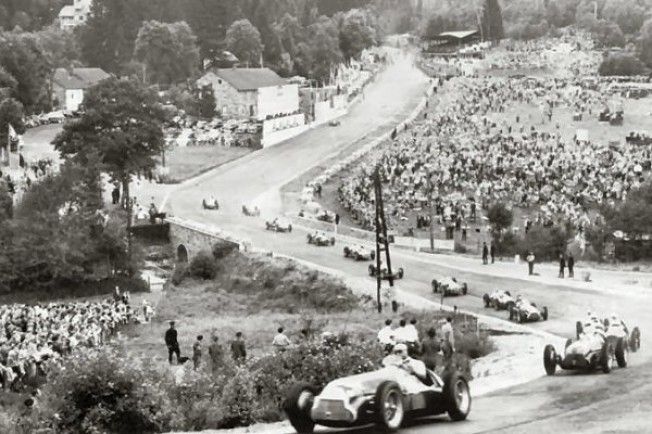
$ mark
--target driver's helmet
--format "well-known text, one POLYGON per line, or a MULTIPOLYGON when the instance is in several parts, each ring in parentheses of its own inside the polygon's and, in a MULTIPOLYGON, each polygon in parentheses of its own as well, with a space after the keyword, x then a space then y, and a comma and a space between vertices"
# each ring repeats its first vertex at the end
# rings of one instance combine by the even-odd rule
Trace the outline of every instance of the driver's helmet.
POLYGON ((408 355, 408 349, 407 345, 403 343, 398 343, 400 344, 395 345, 393 349, 393 354, 398 355, 402 357, 407 357, 408 355))

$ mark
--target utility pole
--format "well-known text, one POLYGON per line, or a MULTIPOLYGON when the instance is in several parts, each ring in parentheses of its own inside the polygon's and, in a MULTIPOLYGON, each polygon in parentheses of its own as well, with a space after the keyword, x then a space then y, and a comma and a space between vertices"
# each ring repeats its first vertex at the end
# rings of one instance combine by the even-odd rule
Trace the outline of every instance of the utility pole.
MULTIPOLYGON (((394 287, 394 277, 392 272, 389 246, 389 242, 387 234, 387 226, 385 217, 382 193, 382 186, 379 165, 375 170, 374 177, 376 216, 375 222, 376 242, 376 265, 377 271, 376 275, 377 281, 377 304, 378 312, 382 313, 382 304, 381 293, 382 281, 381 270, 382 266, 381 253, 384 252, 387 266, 387 275, 390 287, 394 287)), ((392 308, 395 309, 395 304, 392 308)))
POLYGON ((434 253, 435 249, 434 243, 435 219, 435 204, 433 199, 434 189, 430 175, 427 179, 428 183, 428 195, 429 217, 429 226, 430 244, 431 252, 434 253))

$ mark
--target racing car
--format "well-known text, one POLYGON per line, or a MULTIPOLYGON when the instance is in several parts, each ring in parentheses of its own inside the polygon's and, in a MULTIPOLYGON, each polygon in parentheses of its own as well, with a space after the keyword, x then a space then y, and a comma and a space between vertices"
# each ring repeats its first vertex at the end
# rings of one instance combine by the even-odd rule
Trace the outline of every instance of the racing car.
POLYGON ((523 298, 517 298, 516 303, 509 308, 509 319, 517 321, 521 323, 525 322, 544 321, 548 320, 548 309, 546 305, 540 309, 537 305, 523 298))
POLYGON ((336 216, 335 218, 335 214, 330 211, 326 210, 321 210, 320 212, 316 214, 316 219, 320 221, 328 223, 332 223, 335 222, 336 216))
POLYGON ((203 199, 202 201, 202 205, 203 209, 208 210, 219 210, 219 202, 213 197, 208 198, 210 199, 203 199))
POLYGON ((243 215, 251 217, 259 217, 260 215, 260 209, 256 206, 251 207, 246 205, 242 205, 242 211, 243 215))
POLYGON ((452 277, 446 277, 441 280, 433 279, 431 283, 433 292, 436 293, 442 292, 443 296, 451 296, 466 295, 468 291, 468 286, 466 282, 458 282, 456 278, 452 277))
MULTIPOLYGON (((369 275, 372 277, 376 277, 379 271, 376 265, 370 264, 368 268, 369 275)), ((381 265, 380 272, 381 279, 389 279, 390 275, 386 266, 381 265)), ((401 267, 399 267, 397 272, 393 273, 392 274, 393 279, 402 279, 404 275, 404 269, 401 267)))
POLYGON ((381 432, 396 431, 408 419, 433 416, 445 413, 454 421, 461 421, 467 419, 471 406, 471 398, 469 386, 465 378, 457 373, 451 373, 444 380, 432 371, 427 371, 426 380, 422 381, 398 366, 387 366, 378 370, 342 378, 329 382, 322 391, 306 383, 294 384, 282 404, 291 424, 299 434, 312 433, 316 424, 336 428, 348 428, 375 423, 381 432))
POLYGON ((292 232, 292 225, 290 221, 284 218, 278 217, 270 221, 265 221, 266 229, 276 232, 292 232))
POLYGON ((331 246, 335 244, 335 237, 328 237, 325 233, 321 232, 316 232, 313 234, 308 234, 307 237, 308 244, 312 244, 318 246, 331 246))
POLYGON ((515 304, 515 300, 509 291, 500 290, 496 290, 490 294, 484 293, 483 298, 485 308, 492 307, 498 310, 510 310, 515 304))
POLYGON ((375 260, 375 251, 372 249, 366 249, 364 246, 361 245, 357 246, 348 247, 350 246, 345 246, 343 250, 344 256, 346 258, 351 258, 357 261, 375 260))
POLYGON ((608 339, 598 333, 591 332, 581 333, 581 336, 577 340, 567 339, 563 357, 557 353, 553 345, 546 345, 544 349, 543 360, 545 371, 550 376, 555 374, 557 366, 565 370, 583 370, 587 371, 600 369, 605 373, 609 373, 615 367, 625 368, 627 365, 627 353, 625 340, 622 338, 608 339))
MULTIPOLYGON (((616 318, 613 316, 604 320, 604 324, 606 328, 606 333, 607 339, 614 339, 623 338, 625 342, 627 351, 635 352, 640 349, 640 341, 641 335, 639 327, 635 327, 630 331, 623 321, 616 318)), ((581 331, 581 322, 578 322, 578 331, 581 331)))

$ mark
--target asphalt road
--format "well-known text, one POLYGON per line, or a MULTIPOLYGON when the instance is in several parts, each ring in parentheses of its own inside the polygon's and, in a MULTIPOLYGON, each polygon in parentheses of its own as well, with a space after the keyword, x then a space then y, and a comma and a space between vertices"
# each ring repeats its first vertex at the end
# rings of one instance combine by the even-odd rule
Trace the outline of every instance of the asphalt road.
MULTIPOLYGON (((452 433, 511 432, 646 432, 652 417, 649 395, 652 390, 652 360, 647 347, 652 343, 645 331, 652 329, 652 316, 648 314, 651 298, 648 292, 624 291, 619 295, 589 287, 582 289, 565 286, 553 280, 528 281, 518 277, 513 278, 490 276, 482 266, 469 266, 468 271, 451 270, 448 266, 435 264, 436 258, 429 259, 395 250, 392 263, 405 269, 406 278, 399 282, 400 288, 436 300, 430 289, 430 280, 451 274, 469 283, 470 295, 445 301, 463 308, 505 318, 508 314, 483 308, 482 294, 498 288, 520 293, 550 310, 550 321, 535 323, 531 327, 568 337, 573 337, 577 318, 584 318, 588 308, 605 316, 615 311, 631 325, 638 325, 642 331, 642 351, 630 358, 630 368, 606 374, 575 375, 563 373, 475 399, 469 421, 453 424, 442 418, 406 427, 404 433, 424 433, 439 429, 452 433)), ((240 206, 262 197, 273 197, 280 187, 338 150, 383 128, 388 130, 409 113, 425 90, 427 80, 412 67, 411 59, 405 58, 390 67, 366 91, 365 99, 344 118, 340 127, 321 127, 275 147, 269 148, 217 169, 192 182, 181 185, 169 198, 167 209, 176 216, 215 226, 254 241, 256 246, 334 268, 358 277, 367 276, 367 263, 343 259, 341 243, 331 247, 315 247, 306 243, 305 232, 296 229, 291 235, 264 231, 264 218, 245 218, 240 213, 240 206), (201 199, 213 193, 223 207, 218 213, 201 209, 201 199)), ((262 213, 273 214, 277 209, 264 208, 262 213)), ((369 319, 380 326, 383 317, 369 319)), ((372 433, 374 428, 350 432, 372 433)), ((369 277, 370 288, 376 283, 369 277)))

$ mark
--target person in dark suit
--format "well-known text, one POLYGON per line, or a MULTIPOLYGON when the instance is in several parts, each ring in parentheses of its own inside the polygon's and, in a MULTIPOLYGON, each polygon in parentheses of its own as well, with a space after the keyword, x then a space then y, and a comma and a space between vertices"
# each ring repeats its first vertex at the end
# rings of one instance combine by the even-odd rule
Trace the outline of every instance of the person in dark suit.
POLYGON ((487 245, 485 241, 483 244, 482 253, 482 260, 484 265, 488 264, 488 260, 489 250, 487 245))
POLYGON ((572 254, 569 254, 567 262, 568 272, 568 277, 570 278, 574 278, 574 267, 575 263, 574 258, 572 254))
POLYGON ((559 258, 559 278, 564 278, 564 274, 566 265, 566 262, 565 257, 563 253, 560 253, 559 258))
POLYGON ((492 264, 495 262, 496 248, 494 244, 492 242, 490 249, 491 262, 492 264))
POLYGON ((243 336, 241 332, 237 332, 236 335, 235 340, 231 341, 230 348, 231 346, 231 351, 233 360, 237 363, 242 363, 245 361, 247 353, 246 352, 246 347, 245 342, 243 336))
POLYGON ((180 355, 180 349, 179 347, 177 330, 175 328, 175 324, 174 320, 169 322, 170 327, 165 334, 165 343, 168 349, 168 359, 170 364, 172 364, 173 353, 176 355, 176 362, 179 363, 180 355))

